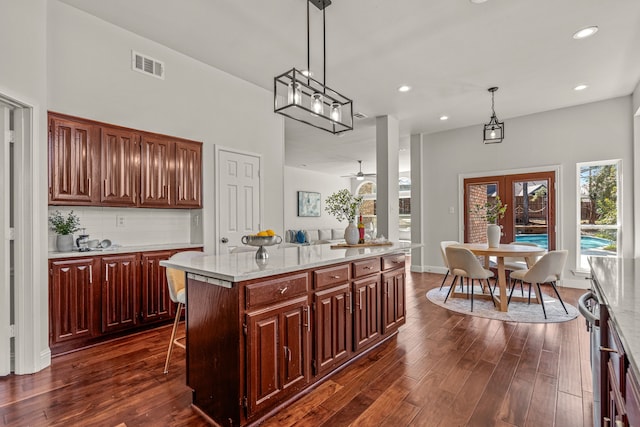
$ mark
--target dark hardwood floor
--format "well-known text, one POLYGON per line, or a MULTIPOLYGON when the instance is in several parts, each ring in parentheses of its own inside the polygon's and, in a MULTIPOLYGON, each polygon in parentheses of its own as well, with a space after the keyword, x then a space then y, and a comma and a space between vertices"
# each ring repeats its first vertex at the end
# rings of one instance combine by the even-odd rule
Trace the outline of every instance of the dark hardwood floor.
MULTIPOLYGON (((408 273, 407 282, 407 322, 397 336, 335 375, 296 402, 264 422, 264 426, 536 426, 591 426, 592 392, 590 375, 588 335, 582 318, 558 324, 532 324, 508 323, 457 314, 430 303, 425 296, 428 290, 440 284, 441 275, 408 273)), ((168 376, 162 372, 171 327, 158 329, 55 358, 50 367, 35 375, 0 377, 0 425, 21 426, 200 426, 206 424, 190 406, 191 393, 185 384, 184 351, 176 347, 168 376)), ((564 300, 575 305, 582 290, 561 289, 564 300)))

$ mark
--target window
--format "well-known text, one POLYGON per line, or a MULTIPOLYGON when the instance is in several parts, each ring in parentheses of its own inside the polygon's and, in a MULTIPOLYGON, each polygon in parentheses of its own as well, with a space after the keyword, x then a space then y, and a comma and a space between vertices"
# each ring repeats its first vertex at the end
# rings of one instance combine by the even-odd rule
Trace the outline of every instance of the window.
POLYGON ((578 217, 577 266, 579 270, 589 270, 587 256, 617 256, 620 252, 620 235, 621 231, 620 216, 620 178, 621 160, 611 160, 598 162, 582 163, 577 164, 578 182, 578 217))

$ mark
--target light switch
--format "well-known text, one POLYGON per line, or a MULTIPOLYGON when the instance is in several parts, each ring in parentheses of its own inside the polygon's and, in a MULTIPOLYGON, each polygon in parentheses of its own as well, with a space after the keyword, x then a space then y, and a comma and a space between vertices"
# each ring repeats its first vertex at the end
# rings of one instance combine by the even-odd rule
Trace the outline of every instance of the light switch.
POLYGON ((448 210, 449 212, 449 214, 454 214, 455 212, 455 208, 452 206, 450 206, 448 210))
POLYGON ((125 225, 125 217, 123 216, 117 216, 116 219, 116 226, 119 227, 124 227, 125 225))

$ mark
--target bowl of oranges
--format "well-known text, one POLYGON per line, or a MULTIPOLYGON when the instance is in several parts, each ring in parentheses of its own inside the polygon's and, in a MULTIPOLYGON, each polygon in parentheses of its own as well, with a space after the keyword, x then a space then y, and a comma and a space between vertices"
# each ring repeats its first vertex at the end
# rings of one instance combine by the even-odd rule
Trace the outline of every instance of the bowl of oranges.
POLYGON ((260 231, 255 234, 242 236, 241 242, 246 245, 259 247, 262 246, 270 246, 282 243, 282 238, 276 234, 272 229, 266 229, 268 230, 260 231))

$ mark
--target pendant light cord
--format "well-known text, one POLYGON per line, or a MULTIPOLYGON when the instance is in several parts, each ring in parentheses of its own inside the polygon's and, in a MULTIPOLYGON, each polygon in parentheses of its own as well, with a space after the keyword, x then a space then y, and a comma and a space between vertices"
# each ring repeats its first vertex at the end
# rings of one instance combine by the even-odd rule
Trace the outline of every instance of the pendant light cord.
POLYGON ((322 5, 324 6, 322 11, 323 15, 323 93, 327 94, 326 93, 326 29, 325 14, 326 6, 322 5))
POLYGON ((307 53, 307 84, 309 84, 309 79, 311 71, 310 70, 310 31, 309 4, 309 0, 307 0, 307 53))

